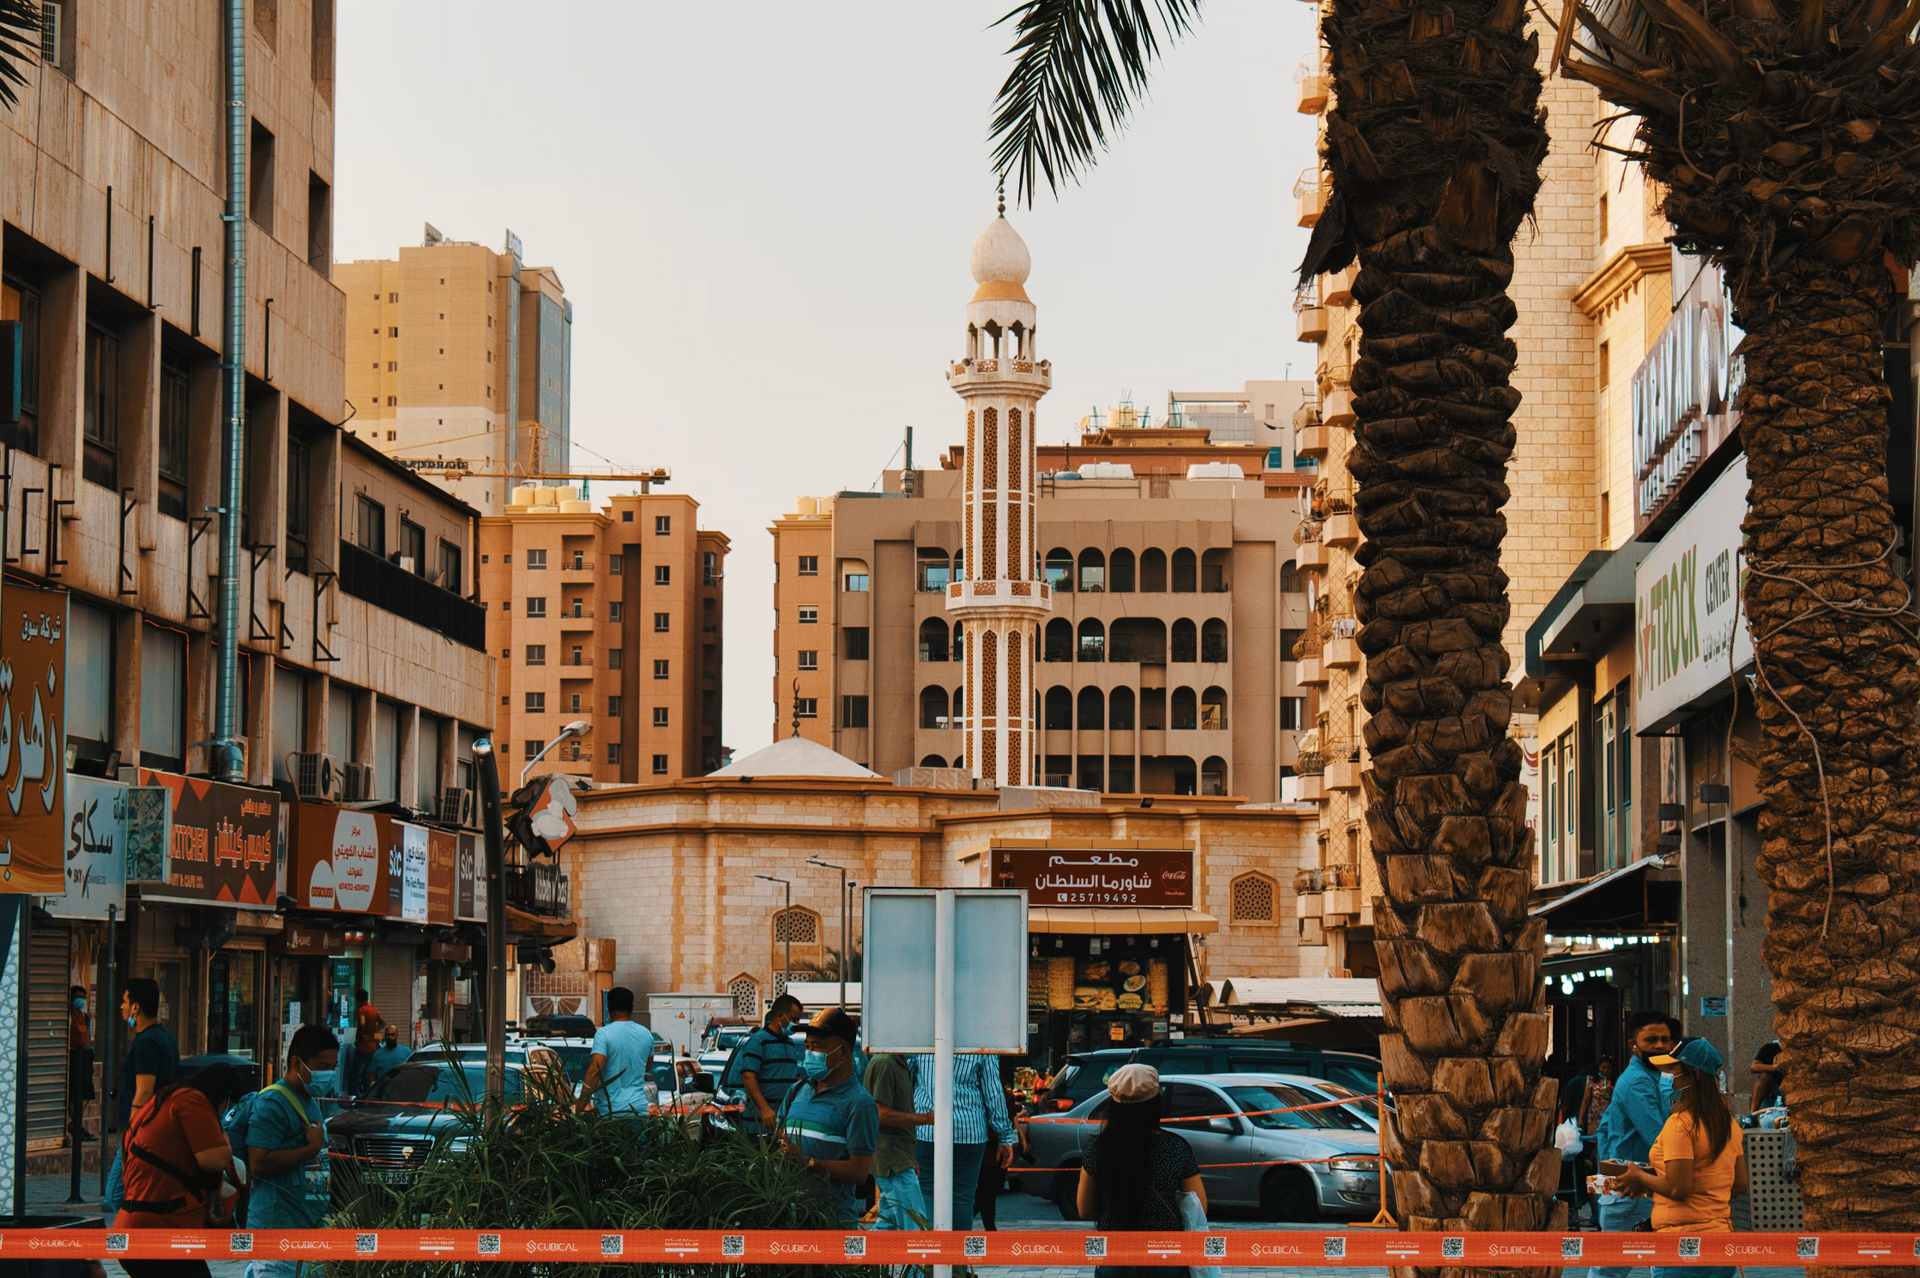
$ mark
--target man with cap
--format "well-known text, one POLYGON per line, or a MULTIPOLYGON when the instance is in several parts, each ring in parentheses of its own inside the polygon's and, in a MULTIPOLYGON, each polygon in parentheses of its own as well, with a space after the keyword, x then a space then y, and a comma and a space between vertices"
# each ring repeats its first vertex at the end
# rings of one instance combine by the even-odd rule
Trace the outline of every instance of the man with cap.
MULTIPOLYGON (((1665 1054, 1653 1056, 1646 1063, 1674 1078, 1676 1103, 1650 1154, 1651 1170, 1630 1166, 1608 1188, 1617 1192, 1646 1196, 1651 1203, 1651 1227, 1655 1232, 1716 1233, 1731 1232, 1731 1201, 1748 1190, 1742 1135, 1718 1078, 1724 1063, 1717 1049, 1705 1039, 1693 1037, 1665 1054)), ((1653 1278, 1734 1278, 1734 1267, 1687 1268, 1653 1266, 1653 1278)))
POLYGON ((879 1132, 876 1102, 854 1076, 856 1023, 842 1008, 828 1008, 806 1024, 802 1079, 787 1092, 777 1123, 781 1148, 823 1178, 827 1193, 844 1227, 857 1225, 861 1211, 855 1194, 870 1172, 879 1132))
MULTIPOLYGON (((1671 1110, 1671 1078, 1648 1064, 1651 1057, 1664 1056, 1672 1049, 1679 1032, 1679 1024, 1663 1012, 1641 1011, 1631 1017, 1626 1028, 1632 1057, 1616 1083, 1613 1094, 1597 1130, 1597 1156, 1604 1172, 1609 1164, 1645 1164, 1671 1110)), ((1633 1232, 1652 1217, 1652 1200, 1603 1192, 1598 1207, 1598 1227, 1605 1232, 1633 1232)), ((1627 1278, 1631 1266, 1591 1268, 1589 1278, 1627 1278)))

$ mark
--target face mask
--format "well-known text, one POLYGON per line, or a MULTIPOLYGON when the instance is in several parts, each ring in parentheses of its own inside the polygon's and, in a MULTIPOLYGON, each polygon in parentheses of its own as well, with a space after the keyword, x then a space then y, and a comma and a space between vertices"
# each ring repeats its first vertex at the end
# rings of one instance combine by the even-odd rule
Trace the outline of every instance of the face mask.
POLYGON ((1663 1072, 1659 1076, 1659 1090, 1663 1097, 1670 1097, 1674 1089, 1674 1076, 1663 1072))
POLYGON ((84 998, 76 998, 72 1001, 74 1009, 85 1011, 86 1002, 84 998))
POLYGON ((129 1015, 126 1018, 125 1024, 131 1029, 137 1028, 137 1015, 129 1015))
POLYGON ((305 1089, 310 1095, 318 1097, 332 1097, 335 1093, 335 1070, 311 1071, 305 1089))
POLYGON ((803 1061, 803 1070, 809 1080, 816 1082, 824 1080, 831 1070, 828 1054, 824 1052, 808 1050, 803 1061))

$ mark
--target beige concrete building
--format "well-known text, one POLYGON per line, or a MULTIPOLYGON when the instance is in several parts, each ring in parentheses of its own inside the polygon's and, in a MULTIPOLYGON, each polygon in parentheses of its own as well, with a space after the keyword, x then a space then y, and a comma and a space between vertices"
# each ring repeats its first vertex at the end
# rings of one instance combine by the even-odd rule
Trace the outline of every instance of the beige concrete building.
POLYGON ((504 251, 445 239, 429 225, 423 245, 401 248, 396 258, 337 264, 333 273, 345 299, 345 394, 355 414, 348 428, 390 456, 438 480, 487 515, 503 512, 513 487, 540 473, 568 470, 570 462, 570 371, 572 310, 556 270, 523 266, 520 242, 509 230, 504 251))
MULTIPOLYGON (((1513 383, 1521 392, 1503 564, 1511 580, 1507 642, 1521 709, 1511 729, 1529 753, 1529 782, 1538 797, 1537 688, 1524 681, 1526 629, 1590 550, 1633 536, 1631 452, 1626 381, 1667 314, 1669 266, 1654 194, 1637 167, 1588 145, 1602 111, 1590 87, 1549 75, 1542 96, 1553 138, 1533 221, 1519 231, 1511 292, 1520 316, 1510 333, 1520 352, 1513 383)), ((1352 593, 1360 574, 1354 555, 1361 540, 1347 460, 1354 420, 1350 379, 1360 334, 1351 290, 1357 265, 1303 287, 1296 299, 1297 336, 1319 346, 1317 401, 1298 412, 1299 452, 1322 467, 1296 560, 1311 592, 1313 619, 1299 651, 1304 681, 1321 692, 1301 793, 1320 804, 1320 862, 1302 881, 1301 940, 1323 944, 1326 973, 1373 976, 1371 900, 1379 888, 1362 817, 1362 658, 1355 640, 1352 593)), ((1301 65, 1297 77, 1299 110, 1323 118, 1335 92, 1321 52, 1301 65)), ((1326 204, 1326 181, 1317 167, 1305 172, 1296 188, 1298 221, 1311 227, 1326 204)), ((1542 32, 1542 49, 1551 50, 1552 32, 1542 32)))
POLYGON ((518 486, 503 514, 480 518, 478 591, 487 609, 487 646, 501 661, 496 731, 503 744, 503 786, 515 786, 521 767, 570 722, 585 719, 593 730, 548 755, 535 769, 615 783, 702 775, 721 765, 723 581, 727 535, 698 527, 699 502, 685 495, 653 492, 615 496, 600 504, 578 497, 579 489, 518 486))

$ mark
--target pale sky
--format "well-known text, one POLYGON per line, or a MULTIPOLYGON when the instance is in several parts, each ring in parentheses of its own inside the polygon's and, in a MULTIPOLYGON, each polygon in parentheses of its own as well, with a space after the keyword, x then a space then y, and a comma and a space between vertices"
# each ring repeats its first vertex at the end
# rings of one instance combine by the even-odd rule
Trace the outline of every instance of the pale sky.
MULTIPOLYGON (((987 128, 993 95, 1007 71, 1008 30, 991 28, 1012 0, 878 0, 820 5, 569 1, 533 7, 490 0, 345 0, 339 12, 336 156, 336 254, 343 260, 384 257, 420 240, 422 222, 499 249, 508 226, 523 239, 527 264, 555 267, 574 306, 573 428, 578 460, 666 466, 701 505, 701 526, 727 532, 724 742, 743 754, 771 741, 773 716, 770 523, 800 496, 870 488, 912 424, 921 466, 958 440, 959 405, 942 372, 961 351, 971 243, 994 214, 987 128)), ((1234 389, 1250 379, 1311 375, 1315 348, 1293 339, 1293 275, 1308 234, 1294 225, 1293 181, 1313 160, 1313 118, 1295 113, 1295 67, 1313 47, 1315 7, 1297 0, 1214 0, 1198 32, 1169 51, 1148 100, 1084 184, 1008 212, 1034 257, 1029 284, 1055 381, 1037 416, 1042 443, 1076 438, 1080 416, 1128 397, 1161 419, 1169 390, 1234 389)))

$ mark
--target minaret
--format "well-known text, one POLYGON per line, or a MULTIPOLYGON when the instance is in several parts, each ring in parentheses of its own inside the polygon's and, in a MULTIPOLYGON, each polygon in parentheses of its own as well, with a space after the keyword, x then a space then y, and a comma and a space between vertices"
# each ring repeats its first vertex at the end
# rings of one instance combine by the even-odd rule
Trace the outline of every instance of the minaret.
POLYGON ((1031 270, 1027 247, 1005 218, 1003 196, 998 214, 972 247, 970 266, 977 288, 968 306, 966 355, 951 367, 947 380, 966 405, 962 570, 949 588, 947 608, 964 626, 964 753, 973 777, 997 787, 1033 786, 1037 728, 1033 667, 1038 627, 1052 608, 1050 589, 1037 570, 1034 422, 1036 401, 1050 389, 1050 365, 1035 355, 1035 308, 1022 287, 1031 270))

